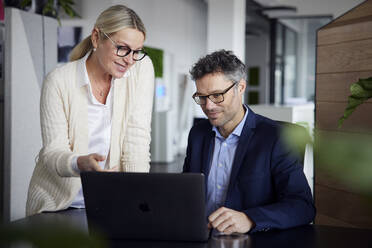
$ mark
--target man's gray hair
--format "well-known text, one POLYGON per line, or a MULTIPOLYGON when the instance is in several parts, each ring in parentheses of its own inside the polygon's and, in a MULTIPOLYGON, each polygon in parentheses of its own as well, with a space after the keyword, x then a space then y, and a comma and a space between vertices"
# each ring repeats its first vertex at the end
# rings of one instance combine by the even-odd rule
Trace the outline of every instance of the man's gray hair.
POLYGON ((246 80, 247 74, 245 65, 234 55, 232 51, 220 50, 207 55, 203 57, 196 63, 195 63, 190 71, 193 80, 195 81, 203 77, 208 74, 215 73, 223 73, 228 80, 231 80, 236 83, 242 79, 246 80))

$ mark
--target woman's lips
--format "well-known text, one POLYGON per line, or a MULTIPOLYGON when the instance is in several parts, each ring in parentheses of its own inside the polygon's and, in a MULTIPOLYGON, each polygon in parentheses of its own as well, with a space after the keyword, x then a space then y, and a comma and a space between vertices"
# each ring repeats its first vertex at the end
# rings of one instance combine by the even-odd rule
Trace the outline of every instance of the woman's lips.
POLYGON ((127 68, 126 66, 120 64, 115 62, 116 68, 117 66, 118 71, 123 72, 125 72, 127 68))

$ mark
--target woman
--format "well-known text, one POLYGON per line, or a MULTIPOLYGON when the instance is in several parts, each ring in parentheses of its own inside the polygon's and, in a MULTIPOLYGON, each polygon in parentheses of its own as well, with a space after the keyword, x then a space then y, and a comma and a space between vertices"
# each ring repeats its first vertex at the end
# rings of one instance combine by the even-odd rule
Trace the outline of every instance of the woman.
POLYGON ((84 204, 79 173, 83 171, 108 171, 117 170, 129 172, 148 172, 150 156, 149 152, 150 138, 151 117, 154 87, 154 71, 151 61, 143 50, 143 45, 146 33, 143 23, 134 11, 122 5, 115 5, 102 12, 97 20, 90 36, 75 47, 71 54, 71 62, 53 71, 46 76, 43 85, 40 105, 43 146, 39 154, 37 163, 30 183, 26 208, 26 216, 46 211, 53 211, 65 209, 70 207, 83 208, 84 204))

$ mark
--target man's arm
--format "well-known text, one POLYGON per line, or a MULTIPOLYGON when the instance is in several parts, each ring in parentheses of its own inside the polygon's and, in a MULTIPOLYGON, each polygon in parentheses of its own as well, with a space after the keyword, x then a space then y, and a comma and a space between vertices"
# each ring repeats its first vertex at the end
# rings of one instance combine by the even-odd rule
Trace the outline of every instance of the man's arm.
POLYGON ((303 172, 303 167, 298 161, 297 157, 294 156, 281 141, 277 140, 276 144, 274 145, 271 160, 271 165, 272 179, 274 184, 274 188, 277 201, 274 203, 262 206, 250 208, 242 211, 257 225, 250 231, 265 231, 272 228, 280 229, 284 229, 296 226, 307 224, 314 220, 315 214, 315 208, 314 206, 310 188, 303 172))
MULTIPOLYGON (((192 158, 193 141, 195 137, 195 127, 192 127, 189 133, 188 140, 188 142, 186 152, 186 156, 184 162, 183 169, 183 173, 192 171, 190 167, 192 158)), ((200 150, 199 156, 201 156, 201 152, 200 150)))
POLYGON ((255 225, 255 224, 245 213, 233 210, 225 207, 221 207, 211 214, 208 218, 209 222, 208 227, 212 227, 220 232, 224 232, 226 234, 231 234, 235 232, 240 233, 245 233, 251 230, 255 225))

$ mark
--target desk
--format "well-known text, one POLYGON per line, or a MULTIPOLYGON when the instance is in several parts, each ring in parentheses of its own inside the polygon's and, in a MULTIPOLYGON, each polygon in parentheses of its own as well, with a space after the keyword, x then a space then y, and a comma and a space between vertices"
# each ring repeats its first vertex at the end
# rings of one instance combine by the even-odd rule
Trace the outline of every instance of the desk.
MULTIPOLYGON (((279 231, 272 231, 255 233, 249 235, 249 248, 273 248, 282 247, 320 248, 327 247, 344 248, 357 248, 372 247, 372 230, 337 227, 314 225, 307 225, 291 229, 279 231)), ((15 224, 35 226, 36 223, 59 222, 64 221, 85 232, 88 232, 87 222, 84 208, 77 210, 69 210, 52 213, 46 213, 40 214, 16 221, 15 224)), ((207 243, 181 242, 149 241, 139 241, 117 240, 115 241, 110 241, 110 247, 121 247, 140 248, 144 247, 169 248, 215 248, 211 241, 207 243)))

